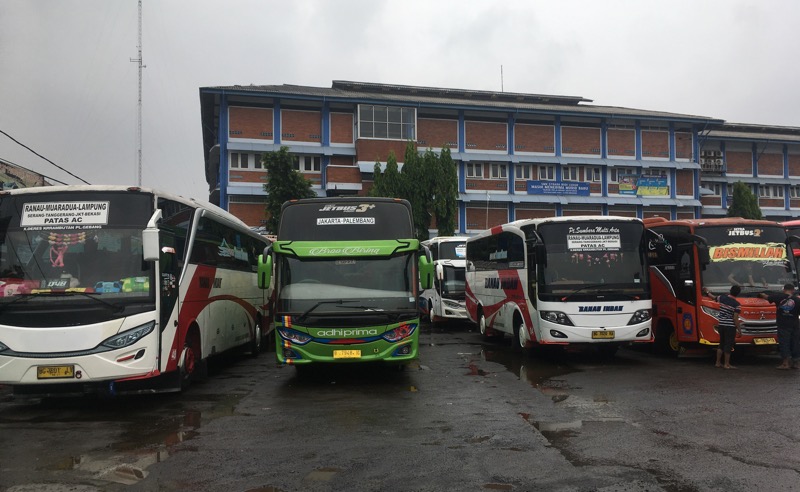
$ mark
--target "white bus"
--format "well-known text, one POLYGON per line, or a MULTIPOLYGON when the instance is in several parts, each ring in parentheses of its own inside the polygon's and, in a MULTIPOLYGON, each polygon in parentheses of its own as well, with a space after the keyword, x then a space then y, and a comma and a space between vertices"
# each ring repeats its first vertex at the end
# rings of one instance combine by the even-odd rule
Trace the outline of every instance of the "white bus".
POLYGON ((441 236, 423 242, 422 246, 430 252, 435 271, 433 287, 423 290, 420 301, 423 313, 427 313, 428 319, 433 323, 446 321, 467 320, 465 302, 466 237, 441 236))
POLYGON ((118 393, 180 390, 203 371, 206 358, 240 346, 258 354, 269 330, 269 294, 257 286, 257 257, 269 242, 236 218, 216 206, 149 189, 114 186, 56 186, 0 192, 0 384, 11 385, 17 394, 118 393))
POLYGON ((467 240, 466 306, 470 320, 478 325, 481 334, 488 337, 507 333, 512 335, 515 347, 523 349, 539 344, 595 344, 607 354, 613 354, 621 344, 633 342, 652 342, 651 319, 651 304, 646 266, 646 251, 645 230, 641 219, 609 216, 575 216, 520 220, 487 230, 467 240))

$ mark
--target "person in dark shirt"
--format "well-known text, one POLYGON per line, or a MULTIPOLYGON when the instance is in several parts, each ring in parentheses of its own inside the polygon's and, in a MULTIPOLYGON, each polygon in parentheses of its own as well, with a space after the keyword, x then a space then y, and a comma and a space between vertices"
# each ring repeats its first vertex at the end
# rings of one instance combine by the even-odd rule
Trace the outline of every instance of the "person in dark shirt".
POLYGON ((776 320, 779 351, 782 361, 778 369, 800 368, 800 319, 800 299, 795 294, 795 286, 790 283, 786 283, 782 293, 773 294, 759 293, 759 296, 776 305, 776 320))
POLYGON ((719 302, 718 331, 720 340, 716 352, 716 359, 715 366, 727 369, 737 369, 730 364, 731 353, 733 350, 736 336, 741 333, 741 322, 738 315, 741 311, 740 303, 734 298, 741 293, 741 287, 738 285, 733 285, 730 289, 729 294, 723 294, 719 296, 715 296, 705 289, 704 294, 710 296, 719 302))

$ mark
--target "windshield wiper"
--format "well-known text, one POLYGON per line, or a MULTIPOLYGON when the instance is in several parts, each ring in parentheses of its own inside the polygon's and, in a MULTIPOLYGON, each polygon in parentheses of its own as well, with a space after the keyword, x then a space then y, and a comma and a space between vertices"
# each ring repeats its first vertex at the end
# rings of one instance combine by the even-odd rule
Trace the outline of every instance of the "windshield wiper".
POLYGON ((605 290, 599 290, 597 294, 608 295, 620 295, 632 300, 640 300, 640 296, 635 295, 626 293, 619 290, 607 289, 605 290))
POLYGON ((563 297, 561 299, 562 302, 566 302, 569 298, 578 293, 585 290, 607 285, 604 283, 594 283, 596 284, 591 284, 587 285, 575 290, 563 297))
POLYGON ((358 302, 355 300, 347 300, 340 299, 336 300, 327 300, 319 301, 304 312, 297 318, 297 321, 304 321, 308 314, 309 314, 313 311, 318 307, 325 304, 333 304, 340 305, 346 303, 358 302))
POLYGON ((67 291, 57 291, 55 292, 45 292, 18 294, 14 296, 12 300, 0 305, 0 312, 1 312, 11 305, 23 299, 29 299, 33 297, 55 297, 76 295, 80 295, 94 300, 105 305, 113 310, 112 312, 121 312, 125 307, 94 297, 100 294, 83 292, 67 291))

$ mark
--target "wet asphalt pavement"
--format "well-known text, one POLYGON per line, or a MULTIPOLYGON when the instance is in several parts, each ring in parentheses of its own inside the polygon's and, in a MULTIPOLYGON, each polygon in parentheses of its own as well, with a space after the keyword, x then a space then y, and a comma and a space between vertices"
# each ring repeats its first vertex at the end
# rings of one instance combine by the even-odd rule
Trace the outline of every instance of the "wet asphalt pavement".
POLYGON ((800 402, 800 370, 778 371, 776 357, 735 354, 736 371, 716 370, 710 357, 678 360, 623 348, 613 360, 590 353, 539 353, 527 357, 513 352, 508 340, 486 342, 467 325, 422 329, 420 361, 403 372, 377 366, 348 365, 322 369, 298 378, 294 368, 276 366, 273 352, 257 358, 230 356, 212 365, 210 378, 181 394, 128 397, 19 400, 0 387, 0 491, 314 491, 353 490, 468 491, 472 490, 735 491, 800 489, 800 432, 797 419, 800 402))

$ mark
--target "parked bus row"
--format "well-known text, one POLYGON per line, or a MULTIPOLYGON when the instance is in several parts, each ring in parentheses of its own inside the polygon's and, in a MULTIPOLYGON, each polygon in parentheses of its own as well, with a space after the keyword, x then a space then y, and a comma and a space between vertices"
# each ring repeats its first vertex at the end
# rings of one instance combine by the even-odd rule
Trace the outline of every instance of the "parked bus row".
POLYGON ((736 339, 736 345, 774 349, 777 343, 775 307, 759 296, 760 292, 780 292, 786 283, 796 283, 797 275, 791 244, 796 243, 800 223, 780 223, 733 218, 684 220, 646 219, 599 216, 520 220, 495 227, 466 240, 466 305, 468 316, 484 336, 510 335, 516 348, 530 348, 536 345, 594 345, 609 354, 623 344, 654 341, 661 352, 680 353, 690 349, 716 347, 719 342, 718 325, 719 303, 705 293, 726 294, 732 285, 740 285, 743 328, 736 339))
POLYGON ((743 330, 736 340, 737 345, 774 347, 777 342, 775 311, 758 293, 780 291, 784 284, 797 280, 792 246, 799 240, 792 224, 736 219, 665 220, 602 216, 562 217, 521 220, 495 227, 469 238, 441 237, 420 243, 415 237, 410 204, 406 200, 359 197, 298 200, 284 203, 278 233, 272 240, 252 232, 242 221, 212 205, 149 189, 114 186, 64 186, 0 192, 0 384, 12 385, 17 393, 43 394, 178 391, 202 374, 208 357, 239 348, 258 354, 273 337, 278 362, 301 368, 320 363, 381 362, 401 366, 418 358, 421 312, 433 322, 469 319, 487 337, 509 334, 519 350, 541 345, 593 345, 610 354, 623 344, 652 342, 667 351, 716 346, 719 305, 703 292, 725 293, 733 283, 741 286, 743 330))

